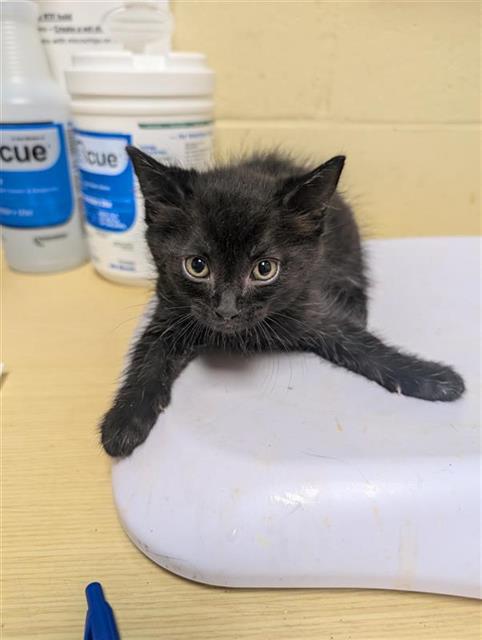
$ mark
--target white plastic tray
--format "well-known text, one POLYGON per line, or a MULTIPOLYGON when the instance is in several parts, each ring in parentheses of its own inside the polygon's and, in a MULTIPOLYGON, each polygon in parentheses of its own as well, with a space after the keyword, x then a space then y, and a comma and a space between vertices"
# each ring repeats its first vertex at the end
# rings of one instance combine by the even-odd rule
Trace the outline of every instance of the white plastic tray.
POLYGON ((309 355, 272 355, 247 359, 220 356, 195 360, 175 383, 172 403, 141 447, 113 467, 114 495, 122 525, 138 547, 160 566, 190 579, 216 585, 243 587, 358 587, 414 590, 481 597, 480 533, 481 490, 480 423, 480 240, 473 237, 379 241, 368 243, 374 288, 369 325, 391 341, 421 355, 453 364, 465 377, 468 389, 465 398, 454 403, 432 403, 390 394, 375 384, 309 355))

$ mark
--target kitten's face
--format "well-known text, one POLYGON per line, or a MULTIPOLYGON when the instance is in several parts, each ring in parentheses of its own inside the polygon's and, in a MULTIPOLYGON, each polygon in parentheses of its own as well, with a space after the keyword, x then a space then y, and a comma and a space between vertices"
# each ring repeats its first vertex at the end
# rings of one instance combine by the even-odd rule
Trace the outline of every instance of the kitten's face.
POLYGON ((188 282, 182 283, 178 282, 177 287, 182 288, 189 301, 191 314, 202 324, 216 331, 227 333, 241 332, 259 323, 280 304, 279 298, 285 288, 279 281, 282 266, 279 258, 273 257, 273 251, 267 256, 259 256, 253 259, 252 251, 238 257, 236 262, 226 262, 226 253, 213 251, 206 248, 202 255, 180 256, 179 266, 182 270, 182 277, 188 282))
POLYGON ((258 242, 252 234, 252 249, 238 250, 234 257, 227 243, 216 244, 212 239, 201 241, 202 234, 196 233, 178 254, 179 265, 172 265, 175 270, 181 269, 184 282, 178 281, 177 286, 182 288, 190 301, 192 315, 201 323, 214 330, 226 333, 233 333, 245 330, 263 320, 278 303, 278 299, 286 285, 286 279, 281 273, 283 266, 279 251, 268 243, 258 242))
POLYGON ((316 252, 306 247, 304 253, 296 242, 290 246, 284 241, 279 213, 268 200, 264 202, 258 195, 227 192, 211 186, 208 190, 196 193, 178 214, 179 228, 169 237, 164 226, 150 225, 148 233, 148 240, 158 264, 161 287, 171 295, 175 292, 176 304, 189 307, 189 311, 197 321, 215 331, 226 333, 242 332, 259 323, 273 311, 280 311, 296 298, 300 290, 300 278, 307 279, 316 259, 316 252))
POLYGON ((261 175, 242 167, 233 167, 200 174, 162 166, 135 149, 130 151, 146 201, 147 239, 159 273, 158 291, 166 298, 173 301, 179 315, 186 314, 213 331, 228 334, 243 332, 261 323, 269 315, 280 313, 294 302, 320 267, 320 215, 312 216, 306 211, 307 201, 297 202, 305 211, 294 215, 287 201, 294 194, 299 196, 299 188, 284 177, 261 175))

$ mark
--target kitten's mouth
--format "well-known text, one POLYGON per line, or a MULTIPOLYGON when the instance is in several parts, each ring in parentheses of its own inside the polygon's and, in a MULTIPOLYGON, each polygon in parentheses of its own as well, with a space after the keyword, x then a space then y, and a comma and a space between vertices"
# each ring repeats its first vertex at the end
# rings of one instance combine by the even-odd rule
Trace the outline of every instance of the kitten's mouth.
POLYGON ((240 332, 246 328, 244 323, 234 320, 225 320, 223 321, 215 321, 211 323, 211 328, 218 332, 226 334, 234 334, 240 332))
POLYGON ((246 331, 249 327, 249 323, 247 323, 245 319, 236 317, 232 319, 220 319, 211 315, 208 315, 204 317, 197 317, 198 321, 210 330, 227 335, 232 335, 246 331))
POLYGON ((205 312, 193 309, 193 314, 199 323, 203 325, 208 329, 217 333, 227 335, 231 335, 247 333, 259 323, 264 317, 262 313, 246 314, 242 313, 233 318, 226 318, 222 319, 209 310, 205 312))

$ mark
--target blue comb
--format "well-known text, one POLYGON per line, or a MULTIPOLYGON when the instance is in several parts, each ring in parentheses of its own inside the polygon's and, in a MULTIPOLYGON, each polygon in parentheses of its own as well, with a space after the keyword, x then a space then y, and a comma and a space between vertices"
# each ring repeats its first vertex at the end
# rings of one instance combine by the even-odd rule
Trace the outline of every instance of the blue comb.
POLYGON ((84 640, 120 640, 112 608, 105 598, 101 584, 97 582, 93 582, 88 585, 85 591, 88 605, 84 634, 84 640))

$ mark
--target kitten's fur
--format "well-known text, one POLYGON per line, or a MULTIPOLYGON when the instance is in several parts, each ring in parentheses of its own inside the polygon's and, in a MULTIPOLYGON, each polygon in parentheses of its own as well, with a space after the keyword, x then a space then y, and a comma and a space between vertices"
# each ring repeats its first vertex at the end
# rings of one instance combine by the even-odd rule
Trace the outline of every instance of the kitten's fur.
POLYGON ((133 349, 131 360, 111 409, 105 415, 101 426, 103 447, 111 456, 127 456, 146 439, 159 413, 169 404, 172 383, 189 361, 204 348, 218 348, 249 353, 269 350, 307 351, 360 374, 393 392, 428 400, 455 401, 464 391, 463 379, 448 366, 419 359, 391 347, 366 330, 367 310, 367 282, 358 230, 350 208, 335 191, 345 159, 339 155, 310 172, 277 154, 258 155, 242 162, 204 172, 164 166, 132 146, 128 150, 145 199, 147 240, 158 271, 156 308, 149 323, 133 349), (261 258, 279 259, 279 275, 272 283, 262 284, 251 279, 252 268, 261 258), (206 280, 192 281, 183 270, 183 260, 190 255, 207 258, 211 272, 206 280))

